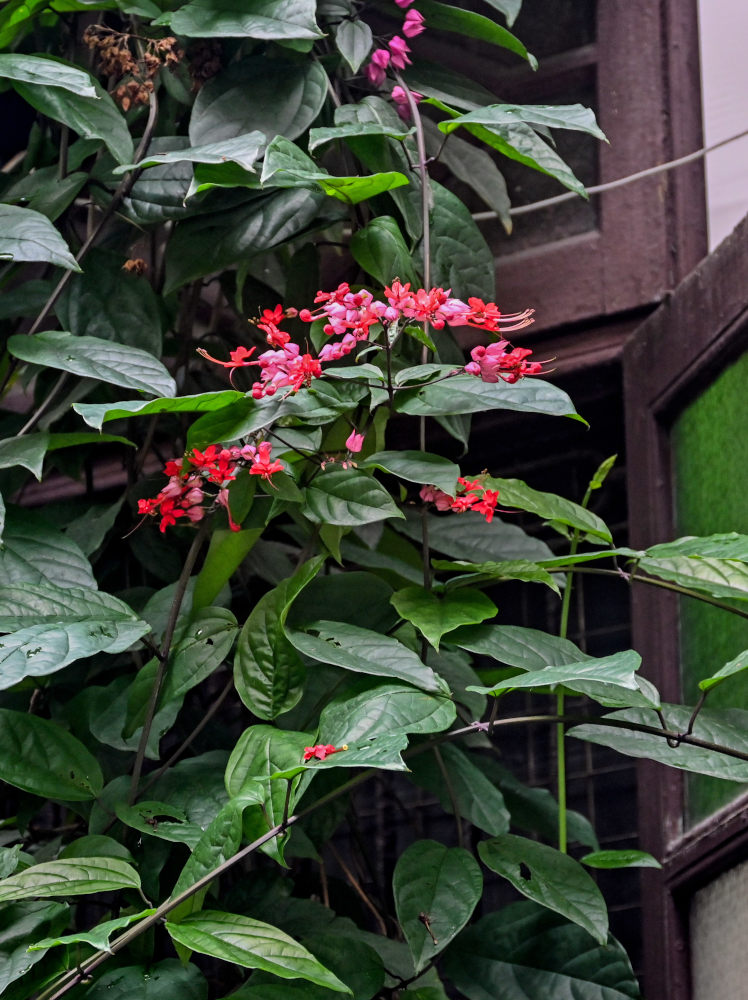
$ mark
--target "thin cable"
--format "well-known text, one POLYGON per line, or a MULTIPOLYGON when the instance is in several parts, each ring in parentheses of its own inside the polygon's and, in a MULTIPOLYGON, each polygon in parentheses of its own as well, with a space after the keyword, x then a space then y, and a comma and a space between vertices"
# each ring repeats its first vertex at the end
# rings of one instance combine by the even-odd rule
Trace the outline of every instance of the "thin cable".
MULTIPOLYGON (((740 133, 676 159, 656 166, 645 169, 619 179, 586 188, 587 195, 597 194, 625 186, 645 177, 656 175, 697 160, 718 149, 733 142, 748 136, 748 128, 740 133)), ((576 192, 569 191, 562 194, 525 205, 510 208, 509 213, 512 217, 531 213, 578 197, 576 192)), ((498 217, 495 211, 485 211, 472 214, 472 218, 477 221, 491 220, 498 217)))

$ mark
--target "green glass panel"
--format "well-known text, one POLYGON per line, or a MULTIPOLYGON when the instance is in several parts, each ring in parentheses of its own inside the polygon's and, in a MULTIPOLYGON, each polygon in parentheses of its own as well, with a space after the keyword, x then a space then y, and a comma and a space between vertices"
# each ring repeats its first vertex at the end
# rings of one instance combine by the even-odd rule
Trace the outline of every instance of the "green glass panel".
MULTIPOLYGON (((747 353, 722 373, 677 419, 671 435, 675 489, 677 535, 702 535, 733 531, 748 533, 748 357, 747 353)), ((748 621, 691 599, 681 601, 681 663, 683 696, 686 703, 694 704, 698 696, 698 682, 718 669, 748 647, 748 621)), ((686 822, 690 825, 708 816, 731 801, 745 790, 745 786, 700 776, 688 776, 686 822)), ((708 707, 735 707, 748 710, 748 675, 743 674, 715 688, 708 697, 708 707)))

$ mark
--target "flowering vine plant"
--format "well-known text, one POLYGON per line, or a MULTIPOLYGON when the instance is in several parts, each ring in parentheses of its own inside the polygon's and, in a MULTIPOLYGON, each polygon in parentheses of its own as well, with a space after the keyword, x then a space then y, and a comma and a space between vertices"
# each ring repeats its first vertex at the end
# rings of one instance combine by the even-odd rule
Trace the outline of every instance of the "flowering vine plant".
MULTIPOLYGON (((567 128, 603 137, 589 108, 492 104, 470 77, 427 61, 432 38, 503 48, 531 71, 536 63, 511 28, 520 0, 491 0, 492 17, 434 1, 284 1, 13 3, 0 13, 0 73, 26 117, 28 133, 0 175, 0 321, 7 336, 0 372, 0 760, 0 995, 5 1000, 130 997, 259 1000, 447 1000, 571 995, 619 1000, 640 996, 629 958, 611 933, 596 869, 658 865, 644 851, 601 851, 591 824, 566 806, 565 747, 571 737, 735 782, 748 780, 742 735, 730 718, 697 706, 663 705, 633 649, 593 658, 566 637, 575 576, 591 564, 619 580, 672 587, 674 556, 688 564, 688 595, 732 610, 748 550, 741 536, 680 541, 641 552, 619 547, 591 504, 612 463, 602 463, 581 501, 538 491, 471 445, 470 424, 502 413, 581 421, 572 402, 527 345, 534 312, 503 313, 496 302, 493 241, 511 222, 501 163, 509 156, 583 194, 583 187, 549 142, 548 129, 567 128), (547 725, 556 737, 554 794, 524 785, 497 756, 502 735, 524 725, 547 725), (560 627, 541 632, 509 621, 499 599, 506 587, 544 588, 558 604, 560 627), (496 214, 497 224, 481 228, 453 189, 458 180, 496 214), (491 912, 483 888, 489 879, 514 887, 513 903, 491 912), (510 709, 514 690, 546 699, 530 721, 510 709), (387 838, 365 828, 373 809, 387 838)), ((738 675, 748 662, 742 653, 732 664, 705 666, 704 693, 738 675)))

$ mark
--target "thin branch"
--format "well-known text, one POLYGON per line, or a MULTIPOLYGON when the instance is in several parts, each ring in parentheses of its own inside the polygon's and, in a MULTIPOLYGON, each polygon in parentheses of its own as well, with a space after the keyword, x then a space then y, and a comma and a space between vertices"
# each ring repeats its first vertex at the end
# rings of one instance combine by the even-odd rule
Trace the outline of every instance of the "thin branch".
POLYGON ((379 911, 371 899, 356 878, 354 874, 331 842, 327 846, 327 847, 344 873, 350 884, 359 897, 375 918, 382 936, 387 937, 387 930, 386 925, 379 911))
POLYGON ((454 787, 438 746, 435 746, 433 749, 436 760, 443 779, 452 808, 454 813, 458 840, 458 845, 463 848, 465 847, 464 834, 462 819, 459 810, 454 787))

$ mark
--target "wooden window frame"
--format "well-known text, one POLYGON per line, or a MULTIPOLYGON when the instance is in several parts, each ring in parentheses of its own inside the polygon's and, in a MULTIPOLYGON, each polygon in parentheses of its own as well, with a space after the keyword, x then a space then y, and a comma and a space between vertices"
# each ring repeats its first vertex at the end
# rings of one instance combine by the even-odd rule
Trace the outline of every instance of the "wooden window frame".
MULTIPOLYGON (((674 528, 669 429, 681 411, 731 363, 748 350, 748 217, 681 285, 669 300, 648 318, 624 349, 623 359, 629 477, 628 481, 631 545, 637 549, 674 537, 674 528)), ((691 1000, 688 907, 695 892, 738 861, 748 857, 748 794, 689 830, 683 829, 684 773, 649 762, 640 763, 640 827, 642 846, 664 862, 662 871, 644 874, 643 906, 646 995, 653 1000, 691 1000)), ((633 645, 643 654, 644 672, 657 686, 666 702, 681 702, 678 631, 678 597, 654 588, 634 588, 632 595, 633 645)))

